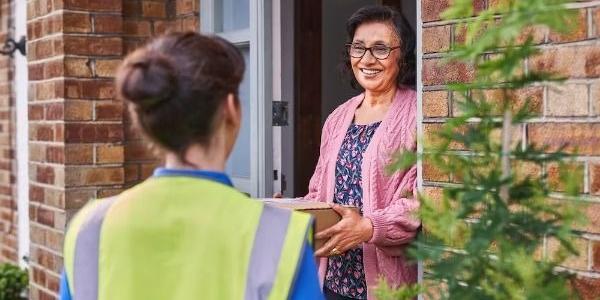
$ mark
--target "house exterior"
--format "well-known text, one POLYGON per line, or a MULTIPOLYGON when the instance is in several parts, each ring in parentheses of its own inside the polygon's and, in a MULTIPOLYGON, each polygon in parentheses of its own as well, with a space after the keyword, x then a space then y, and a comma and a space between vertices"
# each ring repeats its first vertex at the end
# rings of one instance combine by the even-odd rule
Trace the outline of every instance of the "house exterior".
MULTIPOLYGON (((342 23, 355 8, 372 2, 398 6, 414 24, 419 42, 419 133, 426 136, 455 112, 452 96, 445 88, 447 82, 467 80, 473 76, 473 70, 464 65, 442 66, 441 57, 460 36, 453 21, 441 21, 439 13, 449 6, 449 0, 393 1, 340 1, 244 0, 6 0, 0 2, 0 43, 11 37, 27 36, 27 55, 0 56, 0 262, 18 263, 30 269, 30 299, 56 299, 62 265, 62 244, 68 219, 89 199, 114 195, 149 176, 159 162, 138 134, 132 131, 122 103, 114 100, 113 73, 123 57, 151 37, 172 30, 192 30, 218 34, 237 44, 247 60, 247 80, 241 89, 245 121, 241 139, 228 170, 239 188, 255 196, 268 196, 279 190, 290 196, 301 194, 316 161, 321 123, 328 112, 352 92, 331 79, 336 43, 343 43, 343 30, 333 26, 342 23)), ((532 31, 543 52, 540 56, 527 62, 525 68, 558 72, 568 78, 562 88, 540 85, 524 91, 523 97, 531 97, 540 116, 522 127, 522 139, 555 147, 567 141, 578 148, 577 164, 584 169, 582 196, 589 202, 585 213, 590 221, 580 231, 576 245, 581 255, 565 262, 564 267, 578 274, 576 286, 588 300, 600 297, 600 1, 572 1, 570 8, 578 11, 580 24, 576 31, 565 37, 537 28, 532 31)), ((419 165, 419 184, 427 194, 439 194, 442 182, 449 181, 425 163, 419 165)), ((473 0, 476 9, 483 9, 497 0, 473 0)), ((551 255, 555 245, 549 239, 540 255, 551 255)), ((545 170, 553 181, 558 176, 556 166, 549 165, 545 170)), ((560 189, 557 185, 556 199, 561 202, 560 189)))

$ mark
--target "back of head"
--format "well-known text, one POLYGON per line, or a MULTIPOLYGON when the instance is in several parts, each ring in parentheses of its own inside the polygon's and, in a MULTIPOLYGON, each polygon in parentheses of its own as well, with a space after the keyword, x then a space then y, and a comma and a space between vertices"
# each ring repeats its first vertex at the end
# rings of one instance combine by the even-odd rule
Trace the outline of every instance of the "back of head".
POLYGON ((230 93, 236 95, 244 73, 244 60, 239 51, 228 42, 218 37, 211 37, 192 32, 186 33, 173 33, 158 37, 139 49, 127 56, 116 75, 116 89, 118 97, 127 103, 135 126, 156 145, 164 150, 176 153, 182 156, 190 145, 199 143, 205 145, 210 141, 219 109, 221 104, 230 93))

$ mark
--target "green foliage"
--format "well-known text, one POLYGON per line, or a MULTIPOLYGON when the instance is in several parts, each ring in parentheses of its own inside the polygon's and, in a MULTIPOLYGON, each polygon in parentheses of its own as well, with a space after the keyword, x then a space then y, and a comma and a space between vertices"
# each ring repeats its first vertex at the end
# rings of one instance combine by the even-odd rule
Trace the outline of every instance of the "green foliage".
MULTIPOLYGON (((532 37, 525 34, 530 29, 541 25, 557 32, 567 32, 574 24, 572 14, 564 8, 565 0, 503 0, 496 6, 480 12, 475 17, 472 0, 456 0, 444 14, 445 19, 459 19, 459 33, 461 26, 465 31, 465 44, 453 47, 448 60, 461 62, 474 66, 475 78, 471 83, 451 83, 448 88, 461 97, 458 104, 461 114, 448 120, 434 139, 424 141, 424 153, 421 158, 437 168, 454 182, 444 187, 442 199, 430 199, 422 195, 419 216, 423 223, 424 231, 409 251, 411 257, 425 262, 426 282, 435 284, 408 286, 393 291, 383 283, 377 291, 379 299, 410 299, 420 292, 443 299, 567 299, 576 297, 568 287, 569 275, 558 271, 556 267, 569 255, 578 254, 571 243, 574 234, 571 228, 581 222, 578 179, 583 178, 577 171, 561 172, 561 179, 565 190, 562 201, 551 201, 548 177, 542 172, 526 172, 522 169, 542 170, 550 163, 558 163, 564 171, 564 164, 572 158, 561 149, 553 152, 549 148, 531 144, 522 144, 517 138, 522 124, 533 116, 528 101, 516 101, 514 96, 520 89, 545 82, 561 80, 551 74, 539 73, 524 69, 524 61, 538 53, 532 37), (559 241, 558 253, 548 257, 540 256, 544 238, 559 241), (499 91, 502 99, 491 99, 486 92, 491 89, 499 91)), ((403 169, 416 161, 417 154, 398 153, 388 171, 403 169)))
POLYGON ((16 266, 9 264, 0 265, 0 300, 13 300, 24 299, 23 295, 28 285, 28 276, 27 271, 23 270, 16 266))

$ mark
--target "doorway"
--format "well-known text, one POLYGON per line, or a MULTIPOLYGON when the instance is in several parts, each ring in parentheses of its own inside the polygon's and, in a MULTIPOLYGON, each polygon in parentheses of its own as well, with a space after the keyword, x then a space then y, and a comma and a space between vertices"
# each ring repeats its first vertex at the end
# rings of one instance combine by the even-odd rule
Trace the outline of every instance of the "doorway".
POLYGON ((411 0, 296 0, 294 4, 293 87, 293 106, 291 130, 293 134, 293 170, 292 179, 284 195, 297 197, 305 195, 308 189, 308 184, 318 160, 321 131, 324 122, 327 117, 336 107, 362 91, 352 89, 348 83, 339 72, 339 67, 346 40, 345 22, 355 11, 366 5, 382 4, 391 6, 402 12, 415 30, 417 13, 416 2, 411 0))

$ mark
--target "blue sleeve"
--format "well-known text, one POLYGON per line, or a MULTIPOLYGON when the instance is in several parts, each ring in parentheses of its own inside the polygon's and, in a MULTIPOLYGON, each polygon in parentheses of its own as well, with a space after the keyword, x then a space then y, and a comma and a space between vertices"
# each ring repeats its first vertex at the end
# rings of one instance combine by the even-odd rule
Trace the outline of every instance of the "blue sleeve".
POLYGON ((312 247, 306 242, 303 252, 302 257, 296 279, 292 288, 291 298, 292 300, 313 299, 324 299, 319 283, 318 274, 312 247))
POLYGON ((60 282, 59 297, 60 300, 72 300, 72 298, 70 292, 69 286, 66 274, 63 269, 63 271, 61 274, 60 282))

